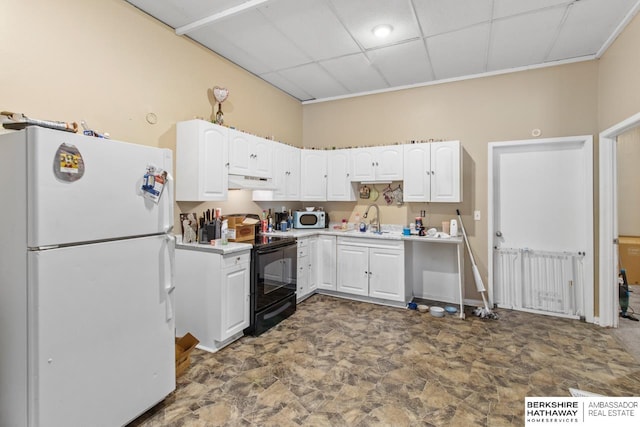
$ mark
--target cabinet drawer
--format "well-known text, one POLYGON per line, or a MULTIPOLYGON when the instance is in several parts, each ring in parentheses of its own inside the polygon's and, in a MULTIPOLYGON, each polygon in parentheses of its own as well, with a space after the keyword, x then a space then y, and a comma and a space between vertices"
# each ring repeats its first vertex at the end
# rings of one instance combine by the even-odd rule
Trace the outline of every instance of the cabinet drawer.
POLYGON ((298 258, 304 257, 308 255, 308 248, 306 247, 300 248, 299 246, 297 254, 298 258))
POLYGON ((298 249, 304 248, 308 247, 308 242, 309 242, 307 238, 303 239, 299 239, 301 238, 297 239, 297 245, 298 249))
POLYGON ((223 268, 228 268, 233 267, 239 265, 248 264, 250 260, 250 254, 248 251, 247 253, 237 254, 231 254, 224 256, 223 261, 223 268))

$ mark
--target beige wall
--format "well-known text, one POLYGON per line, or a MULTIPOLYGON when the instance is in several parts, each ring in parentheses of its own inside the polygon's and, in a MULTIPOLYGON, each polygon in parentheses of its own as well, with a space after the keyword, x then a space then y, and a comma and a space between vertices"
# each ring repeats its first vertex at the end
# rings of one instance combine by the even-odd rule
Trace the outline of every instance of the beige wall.
POLYGON ((598 99, 598 108, 599 112, 598 125, 600 131, 605 130, 640 111, 640 13, 629 24, 622 33, 608 49, 599 61, 598 99))
MULTIPOLYGON (((554 67, 347 99, 304 105, 303 110, 304 147, 339 147, 387 144, 415 139, 460 139, 464 150, 464 202, 459 204, 409 203, 401 207, 393 206, 381 208, 382 222, 408 223, 423 209, 430 213, 427 221, 434 226, 455 217, 455 210, 460 209, 480 271, 486 278, 487 270, 487 143, 494 141, 529 139, 533 129, 540 129, 543 137, 554 137, 589 134, 597 134, 597 88, 598 62, 590 61, 554 67), (481 210, 481 221, 472 221, 473 210, 481 210)), ((326 203, 330 213, 337 219, 355 210, 363 211, 365 206, 361 203, 326 203)), ((477 297, 470 269, 466 277, 467 296, 477 297)))
MULTIPOLYGON (((460 139, 464 148, 464 202, 460 204, 410 204, 382 208, 382 222, 408 223, 422 209, 429 211, 428 224, 435 225, 454 216, 456 208, 462 209, 480 270, 486 276, 487 142, 531 138, 531 130, 540 128, 543 137, 594 134, 640 111, 640 54, 640 17, 636 17, 600 60, 302 106, 299 102, 184 37, 121 0, 86 1, 78 0, 12 2, 0 0, 0 58, 0 91, 3 110, 21 111, 35 118, 70 121, 86 120, 95 130, 110 132, 113 138, 160 147, 175 148, 175 122, 196 117, 210 118, 215 111, 209 90, 216 85, 230 88, 230 96, 223 106, 226 124, 261 135, 273 135, 282 142, 309 147, 339 147, 386 144, 414 139, 460 139), (149 125, 144 118, 151 111, 159 117, 156 125, 149 125), (474 223, 470 216, 473 210, 482 211, 482 220, 474 223)), ((249 192, 231 192, 228 201, 219 203, 180 203, 177 210, 197 212, 210 207, 222 207, 224 212, 258 211, 264 208, 285 206, 295 208, 302 204, 284 203, 253 203, 249 192)), ((322 204, 336 221, 364 211, 366 203, 330 202, 322 204)), ((467 274, 468 291, 474 288, 467 274)))
MULTIPOLYGON (((184 37, 175 36, 174 31, 121 0, 86 1, 82 0, 51 1, 47 0, 14 1, 0 0, 0 55, 2 62, 0 69, 0 109, 24 113, 34 118, 78 122, 84 120, 93 128, 101 132, 109 132, 113 139, 175 149, 175 122, 199 117, 209 119, 216 110, 212 103, 211 88, 216 85, 228 88, 231 94, 223 105, 225 124, 263 136, 274 136, 277 140, 300 146, 302 141, 302 107, 300 102, 184 37), (150 112, 156 113, 158 120, 156 125, 149 125, 144 118, 150 112)), ((236 204, 241 209, 257 211, 258 207, 244 194, 237 194, 229 200, 240 199, 242 203, 190 204, 180 208, 197 211, 214 206, 223 207, 223 212, 236 211, 236 204)))
POLYGON ((640 207, 640 173, 639 169, 640 161, 640 128, 635 128, 618 137, 616 146, 617 150, 617 170, 618 214, 618 231, 619 235, 630 236, 640 236, 640 215, 638 214, 640 207))

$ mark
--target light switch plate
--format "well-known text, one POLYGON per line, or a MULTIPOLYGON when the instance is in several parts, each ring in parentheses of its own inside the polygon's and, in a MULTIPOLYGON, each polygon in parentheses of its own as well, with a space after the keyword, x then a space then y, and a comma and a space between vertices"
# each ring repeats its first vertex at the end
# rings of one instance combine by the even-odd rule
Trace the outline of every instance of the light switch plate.
POLYGON ((481 220, 481 212, 479 210, 475 210, 474 213, 474 220, 478 221, 481 220))

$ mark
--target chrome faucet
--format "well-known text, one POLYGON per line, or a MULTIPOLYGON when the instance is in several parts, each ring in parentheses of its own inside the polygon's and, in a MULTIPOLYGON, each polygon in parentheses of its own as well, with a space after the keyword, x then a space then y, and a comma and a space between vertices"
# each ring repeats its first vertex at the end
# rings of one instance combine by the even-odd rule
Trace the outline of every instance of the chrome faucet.
POLYGON ((368 216, 369 211, 371 207, 375 207, 376 211, 376 224, 371 224, 372 221, 370 221, 370 227, 374 229, 373 232, 378 234, 381 233, 380 217, 380 213, 379 208, 377 204, 372 204, 367 207, 367 208, 363 215, 363 218, 367 218, 368 216))

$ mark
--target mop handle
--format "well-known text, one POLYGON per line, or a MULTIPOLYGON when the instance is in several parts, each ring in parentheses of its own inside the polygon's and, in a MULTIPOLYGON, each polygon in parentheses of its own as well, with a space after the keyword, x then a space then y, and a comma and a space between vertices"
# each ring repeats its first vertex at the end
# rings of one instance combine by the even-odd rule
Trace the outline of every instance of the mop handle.
POLYGON ((460 223, 460 225, 466 245, 472 264, 472 265, 476 265, 475 260, 469 244, 465 229, 462 220, 459 209, 455 209, 460 223))

